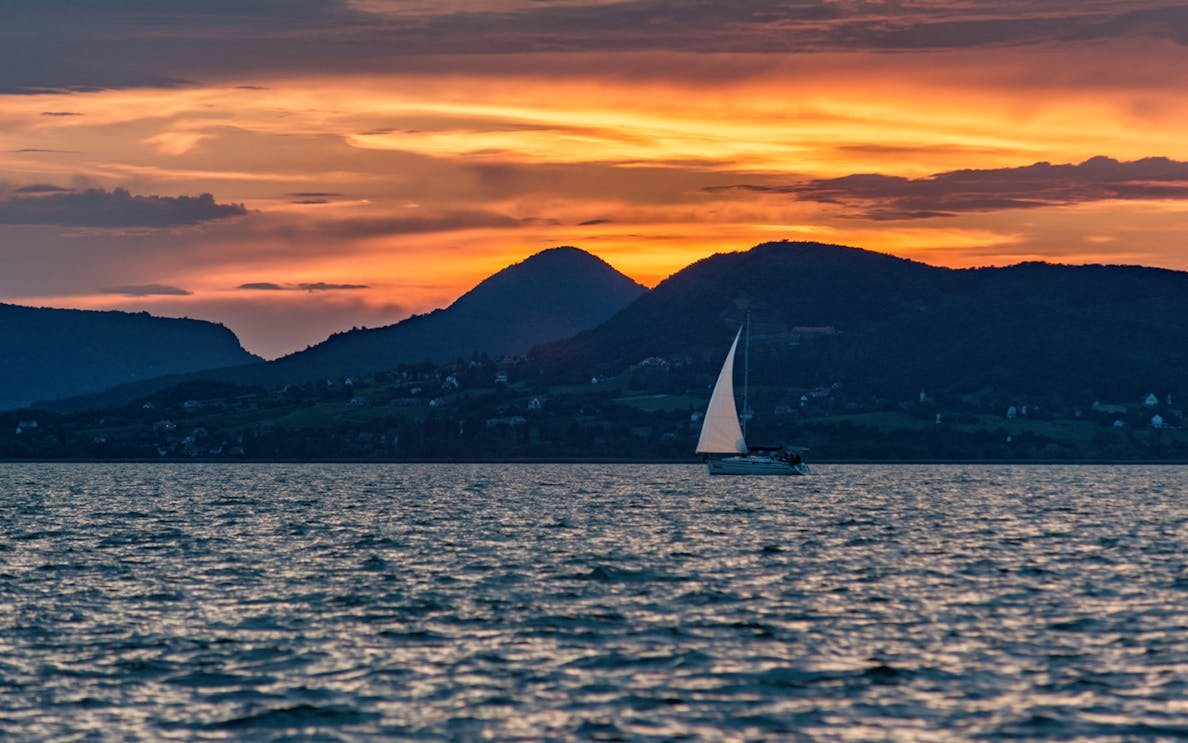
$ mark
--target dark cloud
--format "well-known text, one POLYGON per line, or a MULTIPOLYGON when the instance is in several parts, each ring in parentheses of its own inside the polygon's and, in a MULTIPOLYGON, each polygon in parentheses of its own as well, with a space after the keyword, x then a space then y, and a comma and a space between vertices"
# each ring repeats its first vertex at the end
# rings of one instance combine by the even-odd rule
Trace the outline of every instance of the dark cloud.
POLYGON ((348 290, 361 290, 371 288, 367 285, 357 284, 340 284, 321 282, 313 283, 301 283, 297 285, 299 289, 309 292, 335 291, 348 290))
POLYGON ((271 282, 252 282, 239 285, 236 289, 247 290, 286 291, 303 291, 311 293, 317 292, 362 290, 369 289, 370 285, 320 282, 288 284, 283 284, 271 282))
POLYGON ((62 187, 50 184, 34 184, 14 189, 15 193, 25 194, 50 193, 55 193, 66 192, 70 190, 62 187))
POLYGON ((593 226, 611 223, 615 220, 600 218, 597 219, 592 219, 580 222, 577 226, 593 226))
POLYGON ((116 294, 135 297, 156 296, 189 296, 193 292, 177 287, 159 284, 146 284, 142 285, 128 285, 109 287, 101 291, 106 294, 116 294))
POLYGON ((290 288, 280 284, 269 282, 250 282, 239 285, 236 289, 247 290, 285 291, 290 288))
POLYGON ((42 116, 53 117, 68 117, 83 116, 84 114, 77 112, 72 112, 64 111, 60 112, 56 111, 46 111, 41 113, 42 116))
POLYGON ((290 203, 301 205, 320 205, 330 203, 332 198, 340 198, 343 194, 328 192, 295 192, 288 195, 294 199, 290 203))
POLYGON ((877 220, 896 220, 954 216, 964 213, 1060 206, 1108 200, 1188 199, 1188 163, 1164 158, 1148 158, 1124 163, 1107 157, 1096 157, 1079 164, 1051 164, 1044 162, 1017 168, 951 171, 917 179, 877 174, 858 174, 832 179, 815 179, 792 184, 763 185, 741 184, 706 188, 708 192, 722 193, 733 191, 785 194, 800 200, 839 205, 849 216, 877 220))
POLYGON ((218 219, 246 214, 246 209, 240 204, 217 204, 211 195, 169 197, 133 195, 126 190, 117 188, 111 191, 92 189, 77 191, 56 190, 31 192, 41 195, 22 195, 0 200, 0 224, 34 224, 115 228, 130 227, 164 227, 187 226, 218 219))
POLYGON ((4 4, 4 22, 0 28, 0 91, 33 93, 145 85, 164 86, 282 72, 418 72, 458 64, 482 71, 490 65, 474 65, 475 54, 656 52, 733 53, 802 53, 816 51, 910 50, 1089 42, 1124 37, 1160 38, 1188 44, 1188 6, 1174 0, 1084 0, 951 2, 837 2, 833 0, 702 0, 696 3, 674 3, 670 0, 626 0, 617 3, 579 2, 486 3, 482 9, 461 11, 446 3, 391 3, 378 15, 346 0, 294 0, 250 3, 227 0, 130 0, 118 4, 63 0, 15 0, 4 4))

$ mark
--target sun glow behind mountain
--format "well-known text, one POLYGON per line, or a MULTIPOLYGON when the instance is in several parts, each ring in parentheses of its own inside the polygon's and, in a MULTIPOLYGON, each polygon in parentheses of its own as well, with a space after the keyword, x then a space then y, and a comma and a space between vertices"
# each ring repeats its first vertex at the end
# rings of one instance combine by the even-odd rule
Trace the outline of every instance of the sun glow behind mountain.
MULTIPOLYGON (((1105 3, 908 4, 889 17, 873 4, 746 8, 707 2, 678 17, 662 3, 449 3, 421 11, 402 3, 354 3, 281 14, 258 8, 217 13, 183 5, 157 15, 91 10, 56 28, 55 65, 38 68, 38 51, 8 52, 0 128, 0 244, 5 264, 0 299, 29 304, 137 309, 223 321, 253 350, 273 357, 350 326, 384 324, 449 302, 480 279, 544 247, 577 244, 647 285, 706 255, 780 238, 851 244, 948 266, 1003 264, 1026 260, 1139 263, 1186 269, 1188 162, 1185 49, 1174 30, 1184 12, 1166 2, 1139 3, 1120 11, 1105 3), (84 34, 88 22, 111 37, 107 45, 84 34)), ((11 41, 50 22, 32 4, 8 31, 11 41)))

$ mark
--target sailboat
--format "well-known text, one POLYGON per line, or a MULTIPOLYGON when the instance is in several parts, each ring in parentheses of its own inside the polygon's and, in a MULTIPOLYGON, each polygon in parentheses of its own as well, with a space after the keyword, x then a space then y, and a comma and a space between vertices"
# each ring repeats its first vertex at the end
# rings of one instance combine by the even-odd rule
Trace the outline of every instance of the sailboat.
POLYGON ((733 367, 738 344, 744 328, 748 326, 746 357, 748 361, 744 375, 744 410, 746 405, 749 370, 749 317, 748 323, 740 327, 730 348, 715 385, 703 421, 696 452, 705 456, 709 474, 750 475, 809 475, 809 467, 802 461, 800 451, 790 451, 780 448, 748 448, 734 399, 733 367))

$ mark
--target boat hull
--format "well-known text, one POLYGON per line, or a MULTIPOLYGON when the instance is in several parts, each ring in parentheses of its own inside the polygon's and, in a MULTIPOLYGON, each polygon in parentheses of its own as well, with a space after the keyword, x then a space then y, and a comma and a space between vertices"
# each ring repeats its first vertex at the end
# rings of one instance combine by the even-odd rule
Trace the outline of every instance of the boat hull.
POLYGON ((714 475, 774 475, 778 476, 805 475, 809 474, 809 468, 805 463, 801 462, 795 464, 775 458, 762 456, 737 456, 706 460, 709 474, 714 475))

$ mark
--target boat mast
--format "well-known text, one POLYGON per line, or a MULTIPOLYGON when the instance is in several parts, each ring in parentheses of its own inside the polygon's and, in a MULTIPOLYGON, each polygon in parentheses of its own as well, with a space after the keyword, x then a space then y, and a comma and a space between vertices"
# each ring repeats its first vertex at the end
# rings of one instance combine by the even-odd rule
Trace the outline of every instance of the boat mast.
POLYGON ((747 422, 749 418, 749 347, 750 325, 750 312, 748 309, 746 317, 746 336, 744 348, 744 389, 743 412, 741 416, 741 429, 745 441, 747 422))

